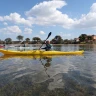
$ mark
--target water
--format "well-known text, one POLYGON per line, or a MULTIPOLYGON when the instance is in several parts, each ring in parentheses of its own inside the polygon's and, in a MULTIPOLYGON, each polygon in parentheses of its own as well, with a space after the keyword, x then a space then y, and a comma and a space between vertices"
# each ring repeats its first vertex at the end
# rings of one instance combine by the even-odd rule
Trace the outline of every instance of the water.
POLYGON ((69 55, 51 57, 51 56, 42 57, 32 56, 1 56, 0 61, 0 96, 76 96, 96 96, 96 45, 54 45, 53 48, 55 50, 70 51, 81 50, 85 50, 84 54, 82 55, 69 55))

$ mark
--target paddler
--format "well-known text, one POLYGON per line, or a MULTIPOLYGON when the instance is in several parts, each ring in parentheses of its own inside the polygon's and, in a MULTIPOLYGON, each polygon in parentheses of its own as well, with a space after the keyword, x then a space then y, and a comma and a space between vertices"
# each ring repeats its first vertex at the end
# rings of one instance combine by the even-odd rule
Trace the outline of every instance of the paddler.
POLYGON ((45 44, 47 45, 43 48, 40 49, 45 49, 47 51, 51 50, 52 44, 51 46, 50 41, 46 41, 45 44))

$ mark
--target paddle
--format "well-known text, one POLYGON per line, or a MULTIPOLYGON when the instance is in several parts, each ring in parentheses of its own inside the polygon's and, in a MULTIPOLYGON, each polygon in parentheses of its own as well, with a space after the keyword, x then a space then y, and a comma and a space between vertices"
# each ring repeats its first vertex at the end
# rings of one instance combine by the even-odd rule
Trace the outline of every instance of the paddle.
POLYGON ((43 63, 40 57, 41 64, 44 66, 45 70, 46 73, 49 78, 50 78, 50 76, 47 72, 47 68, 46 67, 43 63))
MULTIPOLYGON (((52 32, 50 32, 47 37, 45 41, 50 37, 52 32)), ((40 50, 44 43, 40 46, 39 50, 40 50)))

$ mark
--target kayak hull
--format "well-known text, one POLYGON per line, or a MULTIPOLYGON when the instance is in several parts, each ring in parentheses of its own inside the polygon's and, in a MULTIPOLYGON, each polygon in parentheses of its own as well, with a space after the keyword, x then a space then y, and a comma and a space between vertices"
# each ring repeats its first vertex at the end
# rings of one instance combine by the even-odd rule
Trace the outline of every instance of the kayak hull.
POLYGON ((79 51, 67 51, 69 52, 65 51, 48 51, 40 50, 36 50, 22 51, 18 51, 8 50, 0 49, 0 52, 4 54, 5 55, 74 55, 78 54, 76 55, 83 54, 85 52, 83 50, 79 51))

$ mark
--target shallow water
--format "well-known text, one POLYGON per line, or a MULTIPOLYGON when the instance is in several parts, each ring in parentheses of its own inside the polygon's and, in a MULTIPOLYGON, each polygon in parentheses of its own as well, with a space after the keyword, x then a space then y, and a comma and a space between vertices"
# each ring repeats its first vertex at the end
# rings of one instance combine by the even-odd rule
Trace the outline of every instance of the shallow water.
POLYGON ((84 54, 82 55, 69 55, 51 57, 51 56, 42 57, 32 56, 6 56, 0 57, 0 96, 75 96, 73 95, 80 96, 96 96, 96 45, 54 45, 53 48, 55 50, 70 51, 81 50, 85 50, 84 54))

